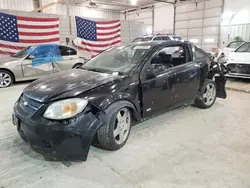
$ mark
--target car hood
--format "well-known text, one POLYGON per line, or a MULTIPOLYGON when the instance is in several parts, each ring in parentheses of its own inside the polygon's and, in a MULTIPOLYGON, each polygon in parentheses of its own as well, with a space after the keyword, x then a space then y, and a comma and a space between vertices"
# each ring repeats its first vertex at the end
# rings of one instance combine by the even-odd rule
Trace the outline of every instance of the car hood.
POLYGON ((246 64, 250 64, 250 53, 242 52, 244 53, 238 52, 232 52, 228 57, 228 62, 231 63, 239 63, 246 64))
POLYGON ((19 60, 19 58, 12 57, 7 55, 2 55, 4 56, 1 56, 0 60, 0 64, 3 63, 14 61, 19 60))
POLYGON ((84 70, 79 70, 75 69, 73 70, 63 71, 59 73, 48 76, 46 78, 42 78, 32 83, 24 89, 23 93, 28 97, 34 100, 41 102, 47 103, 52 101, 70 97, 75 97, 85 92, 107 83, 119 78, 119 75, 114 75, 84 70))

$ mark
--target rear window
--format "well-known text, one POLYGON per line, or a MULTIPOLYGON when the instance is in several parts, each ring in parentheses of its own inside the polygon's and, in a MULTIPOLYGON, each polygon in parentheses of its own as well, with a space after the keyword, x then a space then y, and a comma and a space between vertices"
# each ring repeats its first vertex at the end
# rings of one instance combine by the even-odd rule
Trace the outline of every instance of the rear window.
POLYGON ((140 42, 147 41, 151 41, 153 37, 139 37, 141 38, 137 38, 132 41, 134 42, 140 42))

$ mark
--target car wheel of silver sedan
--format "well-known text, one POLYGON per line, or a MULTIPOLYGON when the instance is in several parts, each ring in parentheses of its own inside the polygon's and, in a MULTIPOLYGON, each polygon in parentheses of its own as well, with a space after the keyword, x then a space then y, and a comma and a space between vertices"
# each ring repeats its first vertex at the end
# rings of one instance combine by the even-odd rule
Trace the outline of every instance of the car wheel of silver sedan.
POLYGON ((117 150, 124 146, 126 143, 128 139, 130 133, 132 121, 131 111, 128 108, 124 107, 115 112, 111 114, 107 118, 107 123, 98 130, 98 134, 97 134, 100 145, 104 148, 110 150, 117 150))
POLYGON ((8 87, 13 84, 14 79, 12 75, 9 71, 4 70, 0 70, 0 88, 4 88, 8 87))

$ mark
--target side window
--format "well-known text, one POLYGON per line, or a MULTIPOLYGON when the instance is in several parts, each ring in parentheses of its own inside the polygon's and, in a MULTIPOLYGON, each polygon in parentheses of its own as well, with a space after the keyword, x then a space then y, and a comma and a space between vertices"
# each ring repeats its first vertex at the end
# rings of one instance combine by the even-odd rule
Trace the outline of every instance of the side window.
POLYGON ((60 51, 62 56, 77 55, 77 51, 74 49, 64 46, 59 46, 60 51))
POLYGON ((152 40, 155 41, 163 40, 162 37, 156 37, 152 40))
POLYGON ((160 50, 154 58, 152 59, 151 64, 154 65, 160 65, 165 69, 181 65, 186 63, 185 51, 183 47, 181 46, 173 46, 169 47, 166 47, 160 50))
POLYGON ((171 40, 170 37, 167 36, 163 36, 162 39, 165 40, 171 40))
POLYGON ((198 59, 206 57, 205 56, 204 52, 203 54, 199 49, 196 49, 195 53, 196 55, 197 60, 198 59))

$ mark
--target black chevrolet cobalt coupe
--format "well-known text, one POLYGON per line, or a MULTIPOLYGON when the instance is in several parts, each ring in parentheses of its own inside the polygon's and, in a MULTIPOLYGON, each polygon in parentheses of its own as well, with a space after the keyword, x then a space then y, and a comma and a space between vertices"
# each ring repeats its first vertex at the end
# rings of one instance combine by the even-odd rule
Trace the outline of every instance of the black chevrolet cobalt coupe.
POLYGON ((59 160, 86 160, 90 146, 94 137, 98 139, 99 145, 108 150, 117 150, 124 146, 129 137, 132 123, 141 121, 163 111, 169 110, 188 103, 203 109, 211 107, 217 98, 226 98, 224 71, 223 67, 211 59, 207 53, 188 42, 174 41, 158 42, 135 43, 125 46, 111 48, 100 54, 83 65, 81 69, 62 72, 37 80, 26 87, 14 107, 13 120, 21 137, 29 144, 32 149, 46 156, 50 156, 59 160))

